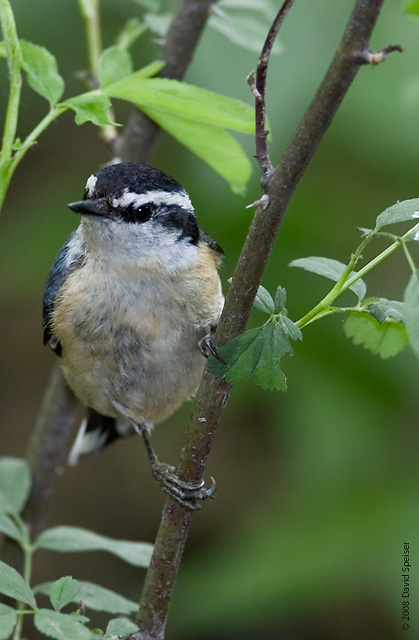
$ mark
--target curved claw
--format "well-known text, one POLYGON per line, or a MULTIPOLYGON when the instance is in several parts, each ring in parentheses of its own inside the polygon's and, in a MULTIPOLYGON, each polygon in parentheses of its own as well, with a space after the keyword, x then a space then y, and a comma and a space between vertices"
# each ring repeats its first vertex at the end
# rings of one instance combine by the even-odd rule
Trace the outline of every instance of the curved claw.
POLYGON ((216 489, 216 483, 213 477, 211 477, 212 485, 208 490, 204 486, 204 479, 198 483, 194 483, 181 480, 176 474, 174 468, 163 463, 155 462, 152 466, 152 472, 154 477, 159 483, 163 490, 184 506, 192 510, 199 510, 201 507, 200 502, 208 498, 212 498, 216 489))

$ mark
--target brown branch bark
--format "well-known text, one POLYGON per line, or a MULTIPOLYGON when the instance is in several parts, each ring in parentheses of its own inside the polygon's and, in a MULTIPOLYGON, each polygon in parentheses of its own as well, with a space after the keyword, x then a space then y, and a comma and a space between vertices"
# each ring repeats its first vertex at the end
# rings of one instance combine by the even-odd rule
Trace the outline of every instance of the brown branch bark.
MULTIPOLYGON (((257 210, 236 268, 216 336, 216 344, 221 345, 244 331, 256 292, 280 224, 291 198, 309 163, 360 67, 355 52, 367 50, 370 37, 384 0, 357 0, 338 49, 324 79, 279 164, 272 173, 265 186, 269 204, 261 206, 257 210)), ((138 619, 139 631, 131 637, 136 640, 164 639, 170 601, 192 518, 192 512, 169 498, 165 505, 152 559, 146 578, 141 599, 138 619)), ((215 379, 207 369, 201 382, 178 467, 178 474, 182 479, 197 482, 201 480, 208 458, 218 424, 230 390, 230 385, 223 380, 215 379)))

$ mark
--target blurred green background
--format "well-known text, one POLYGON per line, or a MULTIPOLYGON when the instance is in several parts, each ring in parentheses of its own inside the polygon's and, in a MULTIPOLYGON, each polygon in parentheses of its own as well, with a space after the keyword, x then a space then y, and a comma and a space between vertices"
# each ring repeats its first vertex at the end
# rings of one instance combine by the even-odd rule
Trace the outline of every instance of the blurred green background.
MULTIPOLYGON (((211 640, 259 638, 285 640, 419 638, 419 498, 418 363, 409 348, 392 360, 382 361, 345 340, 340 317, 331 317, 307 328, 293 358, 283 359, 289 390, 284 394, 265 392, 249 383, 233 389, 207 470, 218 483, 217 499, 196 515, 177 586, 166 637, 211 640), (402 543, 410 542, 412 557, 410 630, 402 631, 402 543)), ((327 281, 287 266, 292 259, 318 254, 345 261, 358 244, 357 226, 372 227, 377 214, 398 200, 419 196, 419 24, 402 14, 402 2, 386 0, 373 37, 373 49, 401 43, 406 52, 392 54, 384 65, 362 68, 293 199, 262 282, 272 293, 279 283, 287 289, 289 316, 296 320, 327 292, 327 281)), ((0 237, 0 320, 1 324, 0 397, 2 415, 0 455, 23 456, 54 360, 53 354, 42 346, 41 305, 44 282, 58 249, 78 222, 65 204, 82 196, 86 178, 110 157, 91 125, 76 128, 68 114, 51 126, 18 169, 5 204, 0 237)), ((122 442, 73 469, 64 469, 48 522, 87 527, 109 536, 153 542, 164 497, 152 479, 141 442, 122 442)), ((354 3, 350 0, 299 0, 293 7, 280 34, 283 54, 272 59, 268 80, 268 112, 272 130, 271 159, 276 163, 328 66, 354 3)), ((246 197, 234 196, 221 179, 164 134, 152 163, 175 176, 191 194, 200 223, 222 246, 226 255, 221 274, 226 289, 253 213, 244 206, 259 197, 257 162, 246 197)), ((57 57, 71 95, 81 90, 73 71, 87 67, 83 26, 75 0, 13 1, 20 36, 48 47, 57 57)), ((257 65, 257 55, 235 46, 209 28, 203 37, 186 80, 253 103, 244 78, 257 65)), ((43 552, 35 560, 36 583, 66 575, 98 582, 138 600, 143 574, 106 554, 64 556, 43 552)), ((410 274, 402 255, 394 255, 367 278, 370 294, 400 300, 410 274)), ((154 444, 162 460, 176 462, 190 408, 189 403, 155 431, 154 444)), ((140 9, 133 2, 103 1, 104 45, 109 45, 126 18, 140 9)), ((24 91, 21 112, 21 137, 45 114, 46 104, 28 89, 24 91)), ((140 42, 134 51, 138 67, 154 58, 157 44, 140 42)), ((2 113, 7 100, 7 76, 4 62, 0 72, 2 113)), ((118 104, 117 119, 124 122, 128 108, 118 104)), ((242 139, 251 158, 255 150, 252 139, 242 139)), ((101 616, 91 616, 94 623, 103 624, 101 616)), ((255 311, 252 322, 263 320, 255 311)))

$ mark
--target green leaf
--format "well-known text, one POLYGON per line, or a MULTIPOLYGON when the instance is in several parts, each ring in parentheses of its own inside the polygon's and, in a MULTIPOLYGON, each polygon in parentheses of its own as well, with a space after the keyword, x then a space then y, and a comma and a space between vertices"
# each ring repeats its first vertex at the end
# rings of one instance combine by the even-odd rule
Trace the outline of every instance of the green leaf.
POLYGON ((254 133, 254 109, 245 103, 201 88, 171 79, 163 78, 145 78, 136 72, 106 87, 104 93, 111 97, 129 101, 140 108, 146 107, 186 119, 248 133, 254 133))
POLYGON ((234 383, 241 382, 253 376, 257 384, 267 389, 286 390, 286 379, 280 367, 280 360, 286 353, 293 354, 290 339, 301 338, 301 333, 294 323, 284 316, 278 318, 272 318, 261 327, 247 331, 218 349, 218 353, 225 363, 211 357, 209 365, 213 374, 234 383))
MULTIPOLYGON (((339 261, 323 257, 312 256, 312 257, 297 259, 291 262, 289 266, 302 268, 306 270, 328 278, 336 282, 341 278, 347 267, 339 261)), ((365 297, 366 291, 366 284, 362 279, 358 279, 350 288, 357 296, 360 302, 365 297)), ((348 278, 356 274, 356 272, 352 271, 348 278)))
POLYGON ((386 320, 382 323, 378 322, 375 318, 368 314, 360 312, 351 312, 343 323, 345 335, 353 340, 354 344, 361 345, 374 354, 379 356, 384 359, 395 356, 404 349, 408 342, 407 334, 405 328, 402 323, 390 320, 386 320))
POLYGON ((214 357, 210 357, 209 362, 210 370, 215 376, 224 378, 229 381, 237 383, 242 382, 249 378, 253 373, 259 359, 263 344, 262 327, 258 327, 247 331, 217 349, 219 355, 224 361, 224 363, 214 357))
POLYGON ((7 640, 12 633, 16 625, 17 619, 17 613, 15 609, 9 606, 0 603, 0 640, 7 640))
POLYGON ((86 618, 72 614, 65 614, 47 609, 40 609, 35 613, 34 620, 35 627, 42 633, 56 640, 92 640, 91 632, 84 626, 83 622, 86 618))
POLYGON ((23 540, 22 535, 20 531, 13 521, 9 517, 6 513, 0 511, 0 531, 19 543, 22 544, 23 540))
POLYGON ((406 221, 413 220, 419 218, 419 198, 405 200, 397 203, 388 208, 377 217, 375 230, 378 230, 385 226, 406 221))
POLYGON ((70 107, 75 113, 75 121, 77 125, 81 125, 87 122, 91 122, 98 126, 102 126, 110 124, 120 127, 109 118, 108 111, 111 106, 110 100, 104 95, 98 91, 92 91, 67 100, 60 105, 70 107))
POLYGON ((205 162, 224 179, 229 183, 231 189, 234 193, 243 194, 247 183, 251 175, 251 164, 239 143, 226 131, 222 128, 176 117, 156 110, 143 108, 144 113, 191 151, 205 162))
MULTIPOLYGON (((78 591, 72 600, 74 602, 82 602, 84 607, 97 611, 105 611, 111 614, 123 614, 128 615, 134 612, 138 609, 138 603, 130 600, 110 590, 103 587, 87 581, 78 581, 78 591)), ((35 593, 41 593, 49 596, 55 583, 52 582, 46 582, 35 587, 35 593)))
POLYGON ((399 301, 388 300, 384 298, 381 298, 376 301, 373 301, 368 304, 368 309, 373 317, 375 317, 377 321, 381 323, 390 318, 399 322, 403 322, 403 303, 399 301))
POLYGON ((419 0, 408 0, 405 4, 403 9, 405 13, 412 15, 416 15, 419 16, 419 0))
MULTIPOLYGON (((263 46, 269 27, 266 22, 258 19, 254 16, 235 13, 234 17, 227 15, 223 16, 213 15, 209 21, 209 25, 223 35, 234 44, 245 48, 251 51, 259 54, 263 46)), ((282 51, 282 47, 276 39, 272 48, 272 55, 279 55, 282 51)))
POLYGON ((284 336, 279 325, 275 322, 269 322, 262 329, 263 344, 259 359, 253 375, 256 383, 264 389, 285 391, 287 388, 285 375, 280 366, 280 358, 287 353, 292 352, 291 346, 284 336))
POLYGON ((29 494, 31 483, 31 477, 29 467, 25 460, 3 456, 0 460, 0 511, 11 513, 19 513, 25 505, 29 494))
POLYGON ((108 86, 127 76, 133 72, 133 65, 131 56, 129 52, 116 46, 112 46, 104 50, 101 55, 99 61, 99 80, 101 88, 108 86))
POLYGON ((50 600, 53 607, 56 611, 58 611, 76 599, 80 590, 80 583, 70 576, 64 576, 52 584, 50 592, 50 600))
POLYGON ((419 271, 416 271, 411 277, 404 294, 403 315, 406 329, 410 344, 415 353, 419 358, 419 271))
POLYGON ((20 42, 23 61, 23 67, 27 74, 27 80, 30 87, 37 93, 49 101, 50 105, 55 105, 59 101, 63 94, 65 85, 63 78, 58 72, 57 63, 54 55, 45 48, 27 41, 21 40, 20 42))
POLYGON ((0 593, 17 600, 26 603, 32 607, 36 607, 34 595, 29 585, 26 581, 15 569, 0 560, 0 593))
POLYGON ((295 341, 298 340, 302 341, 303 339, 302 333, 298 326, 289 318, 286 316, 280 316, 279 323, 285 335, 295 341))
POLYGON ((156 76, 165 66, 165 62, 160 60, 155 60, 137 71, 136 74, 138 78, 150 78, 156 76))
POLYGON ((147 25, 143 22, 142 22, 137 18, 130 18, 125 25, 118 35, 115 42, 116 46, 122 49, 128 50, 135 42, 138 38, 142 36, 147 30, 147 25))
POLYGON ((135 623, 130 620, 123 618, 118 618, 110 621, 107 626, 106 631, 106 638, 112 638, 129 635, 134 633, 138 631, 138 627, 135 623))
POLYGON ((275 310, 274 300, 270 294, 263 286, 259 286, 253 305, 257 309, 261 311, 270 315, 274 314, 275 310))
POLYGON ((275 304, 275 313, 280 313, 285 309, 286 299, 286 289, 280 286, 278 286, 276 291, 274 300, 275 304))
POLYGON ((61 552, 106 551, 116 555, 126 562, 139 567, 147 567, 150 561, 153 548, 151 544, 112 539, 82 528, 67 526, 60 526, 45 530, 40 534, 34 543, 36 547, 61 552))

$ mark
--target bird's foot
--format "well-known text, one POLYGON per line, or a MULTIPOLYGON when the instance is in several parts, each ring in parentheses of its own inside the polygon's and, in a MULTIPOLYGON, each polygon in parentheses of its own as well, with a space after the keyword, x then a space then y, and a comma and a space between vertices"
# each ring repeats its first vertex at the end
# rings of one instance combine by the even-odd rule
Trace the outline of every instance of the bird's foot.
POLYGON ((199 510, 201 506, 200 502, 208 498, 212 498, 216 488, 215 480, 211 476, 212 484, 210 488, 205 488, 204 480, 198 483, 194 483, 181 480, 176 473, 174 467, 156 460, 152 463, 152 474, 164 491, 182 505, 192 510, 199 510))

